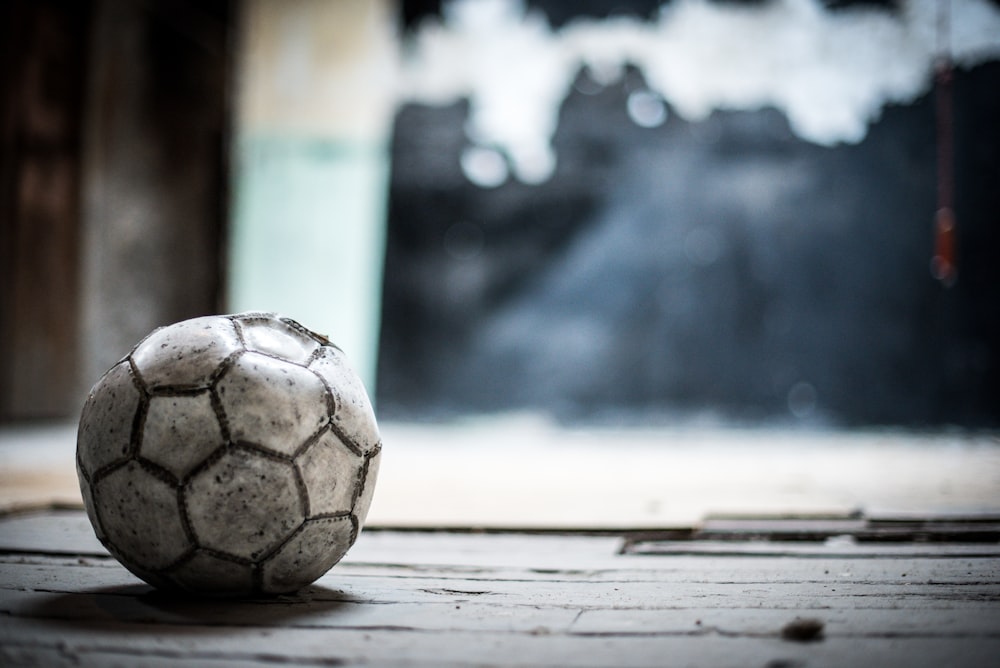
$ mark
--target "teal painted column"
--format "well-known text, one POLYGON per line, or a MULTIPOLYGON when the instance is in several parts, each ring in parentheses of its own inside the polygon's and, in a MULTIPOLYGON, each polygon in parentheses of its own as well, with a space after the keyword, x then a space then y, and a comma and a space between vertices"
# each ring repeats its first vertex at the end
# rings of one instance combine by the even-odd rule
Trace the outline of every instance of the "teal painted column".
POLYGON ((388 0, 247 0, 244 4, 238 52, 238 82, 232 218, 229 251, 228 306, 231 311, 264 310, 280 312, 327 336, 345 351, 373 394, 377 355, 389 163, 388 143, 392 110, 392 82, 396 57, 392 15, 388 0))

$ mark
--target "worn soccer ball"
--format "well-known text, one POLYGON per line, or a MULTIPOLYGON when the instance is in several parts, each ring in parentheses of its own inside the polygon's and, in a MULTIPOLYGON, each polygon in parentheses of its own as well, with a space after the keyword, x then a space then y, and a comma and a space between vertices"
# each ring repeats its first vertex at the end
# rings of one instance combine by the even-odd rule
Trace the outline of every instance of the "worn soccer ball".
POLYGON ((125 567, 153 586, 206 595, 234 596, 293 592, 314 581, 339 561, 356 540, 371 502, 380 459, 381 443, 371 403, 361 382, 336 346, 290 319, 265 312, 195 318, 153 331, 95 384, 83 408, 77 440, 77 470, 86 511, 98 538, 125 567))

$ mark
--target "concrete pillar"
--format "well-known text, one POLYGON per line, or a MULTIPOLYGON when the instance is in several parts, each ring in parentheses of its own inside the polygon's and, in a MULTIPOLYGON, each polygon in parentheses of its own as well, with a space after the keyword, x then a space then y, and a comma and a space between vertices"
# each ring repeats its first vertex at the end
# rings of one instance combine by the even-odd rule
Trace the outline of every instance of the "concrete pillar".
POLYGON ((378 337, 388 175, 388 144, 393 107, 392 88, 396 60, 395 19, 391 0, 247 0, 242 4, 237 50, 233 201, 229 251, 228 310, 275 310, 328 337, 345 351, 373 393, 378 337))

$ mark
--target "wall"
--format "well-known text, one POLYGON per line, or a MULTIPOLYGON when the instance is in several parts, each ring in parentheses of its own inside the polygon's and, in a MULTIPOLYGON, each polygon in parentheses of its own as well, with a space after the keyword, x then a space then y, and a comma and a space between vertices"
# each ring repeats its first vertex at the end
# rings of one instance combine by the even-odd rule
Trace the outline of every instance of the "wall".
POLYGON ((220 257, 228 194, 226 177, 231 20, 230 2, 130 2, 123 0, 13 2, 0 9, 3 77, 0 217, 0 421, 76 417, 91 384, 153 327, 219 310, 221 286, 220 257))
MULTIPOLYGON (((814 53, 810 99, 782 103, 795 90, 760 79, 758 93, 737 105, 732 81, 714 76, 692 52, 693 92, 652 85, 651 71, 629 67, 609 77, 564 60, 558 72, 574 72, 564 94, 555 97, 557 118, 548 148, 556 160, 550 178, 522 178, 517 146, 541 146, 536 124, 524 134, 490 129, 491 81, 467 72, 442 82, 421 70, 472 31, 500 25, 534 45, 531 56, 563 58, 572 43, 566 31, 584 32, 580 22, 549 29, 542 14, 507 14, 491 22, 428 23, 414 22, 412 92, 396 119, 379 384, 379 407, 388 415, 429 418, 513 410, 538 410, 569 421, 714 419, 813 425, 997 426, 1000 421, 1000 277, 997 266, 1000 162, 995 118, 1000 111, 1000 67, 970 30, 992 24, 974 16, 955 52, 977 55, 954 73, 959 280, 951 289, 932 278, 938 125, 931 88, 935 16, 927 3, 908 3, 910 15, 864 4, 818 15, 809 25, 829 25, 830 50, 879 48, 861 19, 872 21, 892 44, 909 44, 862 68, 814 53), (877 96, 845 116, 826 116, 830 90, 877 96), (704 114, 692 113, 694 99, 715 100, 704 114), (824 140, 806 128, 841 128, 824 140), (906 71, 887 85, 889 65, 906 71), (913 67, 891 59, 915 58, 913 67)), ((757 27, 764 51, 773 51, 769 29, 788 29, 785 14, 754 24, 774 4, 707 3, 757 27)), ((704 51, 735 49, 738 44, 706 40, 704 51)), ((522 80, 515 76, 496 85, 509 85, 507 103, 522 80)), ((673 35, 669 16, 652 29, 673 35)), ((612 36, 617 49, 633 48, 630 41, 612 36)), ((649 24, 629 18, 631 34, 649 24)))

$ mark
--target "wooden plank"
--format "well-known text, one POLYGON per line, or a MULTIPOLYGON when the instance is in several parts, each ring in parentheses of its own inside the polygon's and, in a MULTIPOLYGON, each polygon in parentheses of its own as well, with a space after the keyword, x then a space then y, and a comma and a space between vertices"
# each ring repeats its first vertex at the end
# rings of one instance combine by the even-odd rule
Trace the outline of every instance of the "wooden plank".
POLYGON ((756 554, 749 552, 730 558, 711 558, 683 553, 643 556, 620 555, 621 539, 607 536, 496 534, 474 534, 422 532, 365 531, 342 564, 399 564, 408 569, 425 569, 443 565, 460 566, 464 569, 486 569, 493 572, 516 568, 522 577, 580 577, 590 579, 641 580, 653 577, 666 580, 697 581, 719 579, 729 582, 792 581, 839 581, 846 577, 866 581, 897 581, 904 580, 962 581, 1000 578, 1000 559, 960 558, 960 552, 949 555, 955 558, 935 558, 948 552, 945 546, 922 546, 923 552, 916 548, 903 560, 868 560, 863 553, 850 561, 836 557, 801 560, 792 555, 756 554))
MULTIPOLYGON (((274 655, 262 654, 256 657, 245 656, 228 658, 204 654, 189 661, 180 660, 176 652, 163 652, 160 656, 148 651, 137 656, 134 652, 90 650, 76 651, 61 646, 43 646, 24 644, 0 646, 0 664, 8 668, 37 668, 41 666, 48 668, 110 668, 124 666, 140 666, 144 668, 172 668, 185 663, 203 668, 243 668, 247 666, 272 666, 276 663, 290 663, 274 655)), ((340 666, 340 662, 319 660, 296 662, 291 665, 310 666, 340 666)))
MULTIPOLYGON (((557 574, 546 580, 501 579, 487 576, 443 577, 439 575, 355 575, 336 567, 300 596, 288 601, 366 601, 377 604, 415 603, 419 604, 460 603, 472 600, 483 605, 508 606, 537 606, 579 610, 609 607, 617 609, 687 609, 769 608, 786 610, 825 609, 853 610, 876 609, 951 610, 963 608, 988 612, 1000 601, 1000 582, 952 583, 935 584, 898 582, 878 583, 860 581, 834 582, 795 581, 794 574, 785 581, 746 583, 666 581, 655 580, 591 581, 579 579, 559 579, 557 574)), ((96 564, 85 562, 77 564, 46 565, 27 563, 0 563, 0 589, 25 589, 69 594, 102 592, 133 595, 148 594, 148 590, 127 588, 142 586, 139 580, 109 560, 96 564)))
MULTIPOLYGON (((823 586, 858 585, 912 587, 918 585, 938 587, 974 587, 1000 581, 1000 560, 912 560, 888 570, 883 563, 864 560, 826 564, 812 561, 804 565, 793 559, 677 558, 677 564, 663 564, 662 568, 581 570, 569 569, 558 571, 550 569, 447 566, 413 566, 402 564, 373 564, 354 561, 347 557, 327 575, 328 586, 335 588, 343 581, 359 582, 358 578, 384 578, 390 582, 436 580, 440 590, 483 589, 482 584, 505 580, 524 583, 550 581, 581 585, 634 583, 640 585, 659 583, 666 586, 719 584, 731 589, 741 586, 767 586, 782 583, 815 588, 823 586)), ((72 578, 71 569, 78 566, 106 568, 117 575, 109 582, 100 581, 101 586, 125 586, 140 582, 110 557, 49 557, 34 555, 9 554, 0 556, 0 572, 7 572, 6 586, 13 582, 22 585, 30 581, 30 571, 18 569, 31 567, 47 577, 63 575, 72 578)), ((70 579, 60 586, 62 591, 70 591, 74 582, 70 579)), ((96 586, 95 575, 83 575, 96 586)), ((50 579, 47 589, 55 587, 50 579)))
POLYGON ((891 666, 990 665, 1000 649, 1000 559, 939 554, 908 559, 875 559, 859 556, 805 559, 787 556, 618 555, 619 539, 608 536, 365 532, 345 560, 312 586, 293 596, 236 601, 194 599, 164 595, 143 584, 93 544, 88 521, 79 510, 0 518, 0 661, 1 665, 164 666, 368 665, 457 666, 815 666, 880 665, 891 666), (823 627, 818 641, 805 643, 782 639, 782 628, 802 617, 818 619, 823 627))
POLYGON ((802 558, 876 558, 899 559, 943 557, 948 558, 967 558, 1000 557, 1000 543, 920 543, 858 542, 849 537, 819 542, 793 541, 739 541, 731 539, 720 541, 703 540, 691 541, 666 541, 648 540, 628 543, 623 550, 627 554, 637 556, 701 555, 706 556, 792 556, 802 558))
MULTIPOLYGON (((477 573, 487 577, 547 578, 601 580, 678 580, 692 582, 720 579, 729 582, 793 581, 838 582, 846 578, 861 581, 912 581, 956 582, 1000 579, 1000 559, 973 558, 940 558, 944 546, 922 546, 925 552, 914 551, 907 559, 863 559, 819 558, 798 561, 794 556, 744 553, 742 558, 710 558, 682 553, 657 556, 619 556, 621 539, 612 536, 481 534, 434 532, 401 532, 365 530, 336 571, 372 567, 375 574, 434 573, 462 578, 477 573)), ((0 518, 0 551, 107 557, 107 553, 95 537, 83 511, 66 510, 28 513, 0 518)))
POLYGON ((59 554, 107 556, 108 552, 99 542, 85 513, 81 510, 64 510, 60 511, 42 510, 11 515, 0 518, 0 552, 31 552, 41 554, 59 554))
POLYGON ((757 537, 769 540, 821 541, 848 535, 860 541, 875 542, 959 542, 1000 543, 1000 518, 995 514, 952 515, 933 515, 925 514, 919 517, 867 517, 859 511, 847 517, 795 516, 707 517, 693 532, 689 539, 744 540, 757 537))
POLYGON ((244 627, 328 629, 406 629, 426 631, 460 630, 465 631, 530 632, 540 628, 567 632, 580 612, 574 609, 558 607, 497 605, 474 602, 476 595, 454 590, 437 597, 430 596, 415 602, 395 602, 390 599, 362 598, 364 588, 353 588, 343 592, 314 588, 297 596, 247 601, 202 600, 162 595, 141 585, 103 588, 87 593, 4 591, 0 609, 13 617, 75 622, 92 621, 126 626, 138 622, 168 626, 197 624, 209 627, 244 627))
POLYGON ((30 658, 33 649, 58 650, 85 665, 98 665, 93 656, 118 656, 118 665, 144 665, 148 658, 170 658, 178 665, 199 665, 207 659, 239 660, 247 664, 337 665, 622 666, 707 666, 787 665, 830 666, 866 665, 919 667, 949 665, 990 666, 1000 650, 1000 638, 911 638, 904 643, 893 637, 832 637, 816 643, 794 643, 781 640, 778 632, 762 637, 701 632, 639 636, 624 634, 579 635, 549 632, 513 633, 448 631, 430 632, 406 629, 328 630, 226 627, 133 625, 125 633, 120 625, 90 622, 57 623, 43 629, 27 620, 11 619, 0 628, 0 645, 9 653, 13 648, 30 658))
MULTIPOLYGON (((689 596, 666 600, 640 600, 635 596, 599 597, 583 602, 524 597, 516 601, 480 582, 459 588, 425 588, 397 593, 385 588, 376 590, 360 585, 337 591, 316 586, 296 596, 248 601, 195 600, 158 594, 141 585, 121 585, 74 592, 6 590, 0 610, 11 617, 74 621, 100 621, 126 625, 138 622, 171 625, 196 623, 207 626, 255 626, 271 628, 353 629, 394 628, 433 631, 443 630, 529 632, 543 627, 549 632, 588 634, 648 634, 718 633, 724 635, 774 635, 795 618, 815 618, 826 624, 826 634, 839 636, 950 637, 1000 637, 1000 614, 994 601, 947 600, 919 601, 894 598, 878 606, 856 605, 849 597, 825 598, 806 608, 787 601, 779 590, 766 601, 747 600, 737 591, 728 593, 725 606, 709 592, 703 600, 689 596)), ((404 590, 412 583, 401 583, 404 590)))
POLYGON ((878 636, 902 638, 1000 638, 1000 614, 994 605, 950 609, 944 613, 939 609, 916 611, 912 607, 835 609, 830 607, 820 607, 809 609, 728 608, 637 610, 601 609, 585 610, 572 626, 572 633, 609 634, 613 633, 642 635, 666 632, 703 632, 707 634, 767 636, 772 635, 797 618, 818 620, 824 624, 824 637, 871 637, 878 636))

